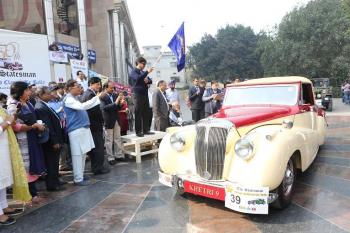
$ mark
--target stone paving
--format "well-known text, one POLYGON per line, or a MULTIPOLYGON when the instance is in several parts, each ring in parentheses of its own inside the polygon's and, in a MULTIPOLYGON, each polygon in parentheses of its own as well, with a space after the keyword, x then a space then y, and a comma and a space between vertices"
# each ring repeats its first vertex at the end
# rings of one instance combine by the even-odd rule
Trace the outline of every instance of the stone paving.
MULTIPOLYGON (((156 158, 152 156, 145 157, 141 164, 136 164, 134 160, 115 165, 109 174, 91 177, 93 184, 86 187, 76 187, 71 184, 66 185, 67 191, 56 193, 40 192, 46 198, 46 203, 27 210, 23 215, 18 217, 15 225, 5 228, 0 228, 0 232, 23 232, 27 233, 52 232, 124 232, 133 233, 140 232, 144 233, 201 232, 241 232, 245 233, 256 232, 350 232, 350 114, 336 114, 337 108, 342 108, 342 104, 338 102, 334 113, 329 114, 328 121, 329 125, 326 142, 322 147, 313 165, 304 173, 298 176, 295 196, 291 205, 286 209, 282 211, 270 209, 270 215, 253 215, 241 214, 224 208, 224 203, 190 195, 186 197, 177 196, 172 189, 162 186, 157 180, 158 163, 156 158)), ((69 175, 63 179, 72 180, 69 175)))

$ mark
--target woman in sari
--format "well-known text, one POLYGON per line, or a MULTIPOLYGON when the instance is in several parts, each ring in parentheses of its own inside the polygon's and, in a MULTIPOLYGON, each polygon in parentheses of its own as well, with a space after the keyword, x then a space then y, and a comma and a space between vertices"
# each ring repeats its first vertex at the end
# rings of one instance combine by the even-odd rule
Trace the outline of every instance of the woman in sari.
POLYGON ((45 175, 46 171, 42 148, 38 141, 38 133, 42 132, 46 129, 42 124, 36 123, 37 121, 33 105, 28 101, 31 94, 27 83, 19 81, 11 84, 10 92, 12 99, 8 99, 8 114, 17 116, 16 125, 14 128, 22 156, 25 168, 26 168, 30 193, 33 198, 32 201, 36 203, 40 202, 35 184, 40 176, 45 175))
POLYGON ((118 95, 122 96, 121 103, 121 108, 119 111, 119 122, 118 122, 121 128, 121 136, 127 135, 127 132, 129 128, 128 115, 129 111, 127 102, 125 97, 125 93, 122 92, 118 95))

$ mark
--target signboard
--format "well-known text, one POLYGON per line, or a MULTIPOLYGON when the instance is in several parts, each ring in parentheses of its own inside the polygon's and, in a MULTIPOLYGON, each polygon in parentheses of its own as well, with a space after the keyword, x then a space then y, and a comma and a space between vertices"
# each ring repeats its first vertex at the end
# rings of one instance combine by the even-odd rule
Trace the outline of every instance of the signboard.
POLYGON ((9 94, 10 85, 16 81, 23 81, 31 84, 42 85, 47 85, 51 80, 50 64, 48 57, 48 45, 47 36, 43 35, 19 32, 0 29, 0 92, 9 94))
POLYGON ((55 82, 60 83, 64 83, 67 81, 66 74, 67 76, 66 69, 66 65, 64 64, 59 64, 55 63, 54 65, 55 81, 55 82))
POLYGON ((49 51, 49 57, 50 61, 56 62, 59 63, 68 63, 68 56, 66 52, 58 51, 49 51))
POLYGON ((88 78, 88 65, 85 61, 81 60, 71 59, 70 61, 72 76, 73 79, 76 79, 77 73, 78 70, 82 71, 88 78))
MULTIPOLYGON (((60 50, 67 53, 73 57, 77 58, 79 56, 80 52, 80 48, 76 46, 63 43, 59 43, 61 42, 57 43, 57 44, 60 50)), ((88 50, 88 57, 89 63, 96 63, 96 52, 93 50, 88 50)))

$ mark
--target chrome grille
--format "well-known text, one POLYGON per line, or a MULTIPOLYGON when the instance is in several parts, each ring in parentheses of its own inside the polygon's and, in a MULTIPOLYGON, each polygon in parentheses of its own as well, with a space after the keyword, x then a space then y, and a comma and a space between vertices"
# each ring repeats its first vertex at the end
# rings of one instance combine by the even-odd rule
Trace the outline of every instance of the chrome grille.
POLYGON ((195 157, 197 173, 202 177, 209 180, 218 180, 222 179, 222 175, 224 166, 225 153, 226 149, 226 141, 228 133, 230 129, 233 125, 229 122, 215 119, 215 120, 206 119, 200 122, 196 126, 196 130, 195 153, 195 157))

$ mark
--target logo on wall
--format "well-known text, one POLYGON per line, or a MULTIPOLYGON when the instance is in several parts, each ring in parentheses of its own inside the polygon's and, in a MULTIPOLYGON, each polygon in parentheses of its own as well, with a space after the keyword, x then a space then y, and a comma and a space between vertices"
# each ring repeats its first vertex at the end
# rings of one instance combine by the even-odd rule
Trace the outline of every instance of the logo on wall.
POLYGON ((19 71, 23 70, 23 65, 19 62, 20 60, 20 51, 19 44, 15 42, 10 42, 6 44, 0 44, 0 68, 1 68, 13 71, 19 71))

